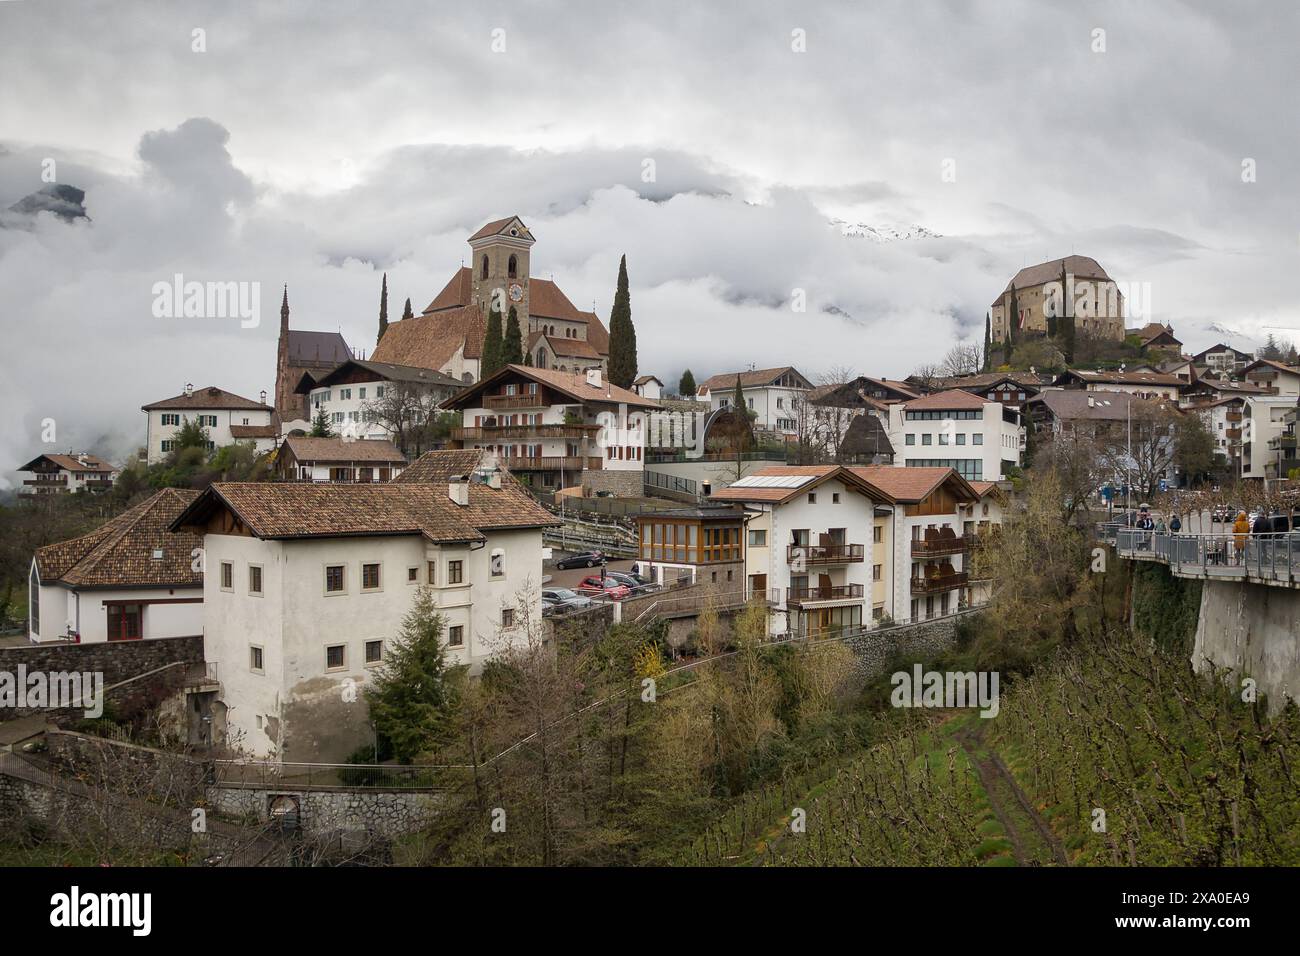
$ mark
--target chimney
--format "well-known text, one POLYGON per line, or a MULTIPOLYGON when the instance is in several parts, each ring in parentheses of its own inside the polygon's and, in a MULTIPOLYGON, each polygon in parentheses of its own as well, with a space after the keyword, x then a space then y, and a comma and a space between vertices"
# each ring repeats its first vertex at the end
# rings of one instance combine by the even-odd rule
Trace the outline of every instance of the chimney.
POLYGON ((602 387, 602 372, 600 367, 594 367, 586 370, 586 380, 588 385, 598 388, 602 387))
POLYGON ((264 405, 266 404, 267 392, 266 390, 261 390, 260 395, 260 403, 264 405))
POLYGON ((192 395, 193 389, 192 383, 186 383, 184 387, 183 393, 185 397, 189 397, 192 395))
POLYGON ((499 490, 502 486, 502 480, 499 468, 494 468, 486 474, 486 483, 489 488, 499 490))
POLYGON ((469 484, 467 476, 452 476, 449 482, 448 493, 451 500, 456 504, 463 507, 468 505, 469 501, 469 484))

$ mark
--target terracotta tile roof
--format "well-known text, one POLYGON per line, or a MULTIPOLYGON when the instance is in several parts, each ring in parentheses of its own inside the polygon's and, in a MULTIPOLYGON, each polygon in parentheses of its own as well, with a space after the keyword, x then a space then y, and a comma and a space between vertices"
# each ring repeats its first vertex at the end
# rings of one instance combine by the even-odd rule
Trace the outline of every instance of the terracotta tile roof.
POLYGON ((1220 342, 1215 345, 1195 354, 1191 361, 1204 364, 1203 359, 1212 353, 1232 352, 1237 358, 1248 361, 1252 358, 1251 354, 1237 349, 1220 342))
POLYGON ((452 308, 461 308, 469 304, 472 296, 472 274, 469 267, 461 267, 452 277, 444 287, 423 311, 424 315, 452 308))
POLYGON ((1265 366, 1294 375, 1300 374, 1300 369, 1286 365, 1275 360, 1267 359, 1256 359, 1243 369, 1243 373, 1248 372, 1259 366, 1265 366))
POLYGON ((558 520, 524 491, 510 475, 503 475, 501 489, 493 489, 478 480, 469 482, 469 503, 463 507, 450 500, 447 482, 398 481, 376 484, 252 483, 213 483, 173 524, 177 527, 200 527, 216 511, 227 508, 257 537, 268 539, 394 535, 421 535, 431 541, 445 543, 483 540, 487 531, 534 528, 558 524, 558 520))
MULTIPOLYGON (((583 340, 558 336, 544 335, 540 333, 534 333, 539 338, 544 338, 555 355, 562 357, 574 357, 592 359, 600 359, 603 355, 590 343, 583 340)), ((530 348, 535 346, 536 342, 530 338, 530 348)))
POLYGON ((724 390, 728 387, 734 389, 738 375, 743 388, 761 387, 771 384, 786 373, 791 373, 805 382, 805 387, 812 387, 794 367, 784 367, 731 372, 713 375, 698 385, 698 389, 724 390))
POLYGON ((1109 276, 1096 260, 1085 256, 1071 255, 1066 257, 1023 268, 1018 271, 992 305, 998 305, 1013 286, 1018 290, 1034 287, 1053 281, 1059 281, 1064 271, 1078 278, 1087 278, 1111 281, 1109 276))
POLYGON ((85 536, 37 549, 35 558, 39 575, 43 583, 58 581, 77 587, 202 587, 203 573, 193 569, 193 551, 202 546, 202 538, 187 532, 173 533, 168 529, 173 522, 200 494, 190 489, 166 488, 85 536), (162 549, 162 558, 153 558, 155 549, 162 549))
MULTIPOLYGON (((508 225, 519 218, 516 216, 510 216, 505 218, 493 221, 486 224, 469 237, 470 242, 500 234, 505 230, 508 225)), ((527 234, 527 228, 520 219, 520 223, 527 234)))
POLYGON ((482 449, 445 449, 426 453, 408 466, 393 482, 447 482, 452 476, 462 476, 473 472, 480 464, 483 454, 482 449))
POLYGON ((891 380, 884 378, 874 378, 867 376, 862 376, 861 379, 868 385, 884 388, 902 393, 905 397, 918 397, 921 393, 915 388, 903 381, 891 380))
POLYGON ((279 429, 273 424, 265 425, 230 425, 230 431, 233 438, 240 439, 273 438, 279 436, 279 429))
POLYGON ((585 372, 571 372, 512 364, 504 367, 496 372, 443 403, 442 408, 461 409, 468 407, 491 386, 513 373, 548 386, 578 402, 602 404, 625 404, 631 407, 656 408, 661 406, 657 400, 646 398, 631 391, 609 383, 607 376, 602 375, 602 385, 596 386, 588 383, 585 372))
POLYGON ((726 502, 758 502, 781 503, 807 493, 830 479, 835 478, 877 500, 893 500, 890 494, 854 469, 832 464, 805 466, 769 466, 754 472, 737 482, 713 493, 710 500, 726 502), (804 477, 809 480, 796 484, 783 483, 779 479, 804 477), (777 483, 766 485, 762 483, 763 479, 776 479, 777 483))
POLYGON ((272 411, 271 406, 247 399, 211 385, 210 387, 193 389, 189 396, 183 393, 174 397, 142 406, 142 410, 243 410, 272 411))
POLYGON ((486 321, 477 306, 469 305, 447 311, 434 312, 391 323, 371 357, 374 362, 437 370, 441 370, 462 347, 465 358, 480 359, 486 321))
POLYGON ((908 410, 982 410, 987 399, 962 389, 949 389, 904 402, 902 406, 908 410))
POLYGON ((1125 329, 1126 335, 1135 335, 1145 344, 1163 335, 1168 335, 1175 342, 1181 345, 1181 342, 1174 337, 1172 330, 1160 322, 1151 322, 1138 329, 1125 329))
POLYGON ((969 483, 979 497, 983 498, 994 492, 999 490, 996 482, 990 481, 970 481, 969 483))
POLYGON ((1056 380, 1056 384, 1066 384, 1071 376, 1076 377, 1084 383, 1178 386, 1187 384, 1176 376, 1150 371, 1089 371, 1074 369, 1066 369, 1056 380))
POLYGON ((944 388, 960 388, 968 391, 987 388, 1005 382, 1011 382, 1019 388, 1029 388, 1036 389, 1051 382, 1053 376, 1044 376, 1026 371, 1014 370, 1002 373, 994 372, 963 376, 939 378, 935 381, 944 388))
POLYGON ((298 462, 376 462, 404 464, 406 459, 391 441, 370 439, 346 440, 340 437, 327 438, 304 436, 287 436, 281 444, 281 454, 287 449, 298 462))
POLYGON ((658 383, 661 387, 665 384, 654 375, 642 375, 634 380, 633 385, 643 385, 653 381, 658 383))
POLYGON ((897 501, 909 503, 919 502, 945 481, 951 482, 961 492, 960 496, 974 501, 976 494, 971 485, 952 468, 944 467, 902 467, 882 465, 878 466, 851 466, 850 470, 881 489, 897 501))
POLYGON ((117 470, 111 464, 96 456, 87 454, 78 455, 48 454, 43 454, 15 470, 18 471, 32 471, 36 465, 42 461, 49 461, 61 469, 76 472, 110 473, 117 470))
POLYGON ((1026 407, 1041 405, 1046 407, 1054 417, 1064 421, 1079 420, 1120 421, 1127 419, 1130 405, 1134 414, 1151 414, 1165 406, 1161 403, 1141 398, 1126 392, 1090 392, 1079 390, 1047 389, 1026 403, 1026 407))

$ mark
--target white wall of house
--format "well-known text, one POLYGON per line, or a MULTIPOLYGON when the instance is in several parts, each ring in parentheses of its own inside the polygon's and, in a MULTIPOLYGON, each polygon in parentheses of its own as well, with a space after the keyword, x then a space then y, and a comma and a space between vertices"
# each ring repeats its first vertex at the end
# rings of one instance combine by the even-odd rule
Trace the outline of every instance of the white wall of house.
POLYGON ((1243 413, 1243 443, 1242 454, 1242 478, 1264 478, 1268 476, 1267 465, 1277 462, 1279 455, 1277 450, 1269 448, 1269 441, 1281 435, 1286 426, 1286 415, 1296 408, 1296 397, 1284 395, 1273 396, 1248 396, 1243 413))
MULTIPOLYGON (((1004 420, 1004 405, 986 401, 977 418, 948 418, 908 419, 906 408, 901 404, 891 405, 889 417, 889 437, 894 449, 894 465, 901 466, 937 465, 953 467, 967 480, 999 480, 1005 478, 1003 460, 1020 466, 1023 454, 1023 425, 1004 420)), ((957 416, 959 412, 933 411, 938 416, 957 416)))
POLYGON ((66 640, 70 632, 80 634, 80 643, 105 643, 108 639, 108 602, 115 602, 141 606, 141 639, 151 639, 198 635, 203 633, 202 589, 196 588, 75 589, 60 584, 42 584, 39 588, 39 622, 29 606, 29 639, 37 643, 66 640))
POLYGON ((645 409, 564 403, 525 410, 497 410, 484 407, 467 407, 463 412, 463 425, 467 428, 482 428, 490 421, 498 425, 564 425, 570 412, 579 416, 582 424, 600 426, 600 431, 583 438, 544 437, 538 438, 478 438, 464 440, 465 447, 489 450, 503 458, 551 458, 570 457, 602 459, 602 470, 643 471, 648 427, 648 415, 645 409))
MULTIPOLYGON (((434 545, 415 535, 268 541, 236 535, 205 535, 205 644, 208 661, 217 661, 228 733, 249 752, 264 757, 281 751, 297 705, 339 704, 349 679, 359 689, 372 677, 376 663, 366 663, 367 642, 382 641, 385 651, 399 634, 402 619, 410 609, 417 587, 428 582, 428 562, 435 562, 433 591, 444 618, 444 640, 450 638, 452 627, 462 627, 462 645, 447 648, 450 660, 477 668, 512 641, 524 640, 523 619, 541 620, 542 545, 540 529, 490 533, 484 546, 434 545), (344 591, 326 593, 326 568, 335 564, 344 566, 344 591), (380 586, 363 591, 363 564, 380 564, 380 586), (249 565, 262 566, 262 596, 249 593, 249 565), (327 667, 327 647, 344 645, 343 667, 327 667), (449 561, 463 561, 461 584, 451 582, 449 561), (259 673, 252 668, 252 645, 262 647, 263 667, 259 673), (504 609, 513 609, 517 625, 503 631, 501 624, 504 609), (231 563, 232 588, 223 589, 221 564, 231 563), (494 551, 500 554, 502 575, 490 573, 494 551), (518 609, 521 599, 529 614, 518 609)), ((358 691, 356 707, 364 707, 364 694, 358 691)))
POLYGON ((361 471, 369 467, 371 474, 371 481, 377 483, 381 481, 380 468, 389 468, 389 480, 397 477, 406 467, 396 462, 361 461, 355 462, 340 461, 336 462, 298 461, 294 467, 295 476, 298 480, 325 483, 332 481, 331 470, 335 468, 345 468, 350 470, 352 476, 347 480, 355 482, 361 480, 361 471))
POLYGON ((367 382, 357 384, 337 385, 312 389, 309 394, 310 407, 313 419, 323 405, 333 431, 337 434, 352 438, 391 440, 394 432, 376 419, 367 406, 384 397, 388 382, 367 382))
MULTIPOLYGON (((797 431, 797 404, 807 393, 808 389, 771 386, 741 388, 748 407, 756 416, 753 421, 754 427, 791 434, 797 431)), ((698 397, 701 401, 708 400, 711 409, 729 407, 734 393, 734 387, 727 389, 701 390, 698 397)))
MULTIPOLYGON (((230 425, 271 425, 272 410, 190 409, 180 410, 147 410, 147 462, 152 464, 163 460, 170 451, 170 444, 185 421, 200 417, 214 449, 234 444, 237 440, 231 435, 230 425)), ((266 447, 272 447, 274 439, 265 439, 266 447)))
POLYGON ((1175 402, 1179 396, 1179 387, 1175 385, 1154 384, 1146 383, 1124 383, 1090 382, 1086 386, 1087 391, 1098 392, 1115 392, 1131 394, 1148 399, 1163 399, 1175 402))

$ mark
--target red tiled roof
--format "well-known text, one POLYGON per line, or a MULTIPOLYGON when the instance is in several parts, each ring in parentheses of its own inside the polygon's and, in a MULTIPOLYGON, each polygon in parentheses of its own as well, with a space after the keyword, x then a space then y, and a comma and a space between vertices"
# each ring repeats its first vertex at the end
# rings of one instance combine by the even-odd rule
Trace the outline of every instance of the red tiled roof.
POLYGON ((33 470, 35 465, 43 460, 51 462, 60 469, 75 472, 85 472, 110 473, 116 470, 111 464, 96 456, 85 454, 81 455, 43 454, 15 470, 24 472, 33 470))
POLYGON ((339 437, 287 436, 281 446, 281 450, 287 449, 298 462, 314 461, 319 462, 376 462, 405 464, 406 459, 391 441, 371 439, 349 440, 339 437))
POLYGON ((42 583, 60 582, 76 587, 202 587, 203 572, 196 570, 194 552, 202 546, 202 539, 192 533, 170 533, 169 526, 198 496, 198 492, 187 489, 166 488, 86 535, 40 548, 34 556, 42 583), (154 558, 155 550, 161 550, 162 557, 154 558))
MULTIPOLYGON (((479 239, 501 234, 509 224, 520 217, 514 216, 510 216, 505 218, 493 221, 486 224, 469 237, 469 242, 473 242, 479 239)), ((527 233, 527 228, 520 219, 521 226, 527 233)))
POLYGON ((1068 273, 1076 278, 1093 278, 1111 281, 1109 276, 1096 260, 1085 256, 1072 255, 1023 268, 1018 271, 992 305, 997 306, 1013 286, 1018 290, 1035 287, 1051 281, 1059 281, 1063 273, 1068 273))
POLYGON ((655 408, 660 407, 658 400, 649 399, 610 383, 607 376, 602 375, 602 384, 598 386, 589 383, 585 372, 570 372, 514 364, 506 366, 443 403, 442 408, 461 409, 472 406, 475 399, 500 380, 513 373, 546 385, 579 402, 605 404, 625 404, 631 407, 655 408))
POLYGON ((986 399, 960 388, 937 392, 902 403, 904 408, 912 410, 981 410, 986 403, 986 399))
POLYGON ((893 500, 889 493, 854 469, 832 464, 804 466, 769 466, 751 473, 747 478, 772 478, 808 476, 810 480, 795 486, 742 486, 730 485, 713 493, 711 499, 716 501, 781 503, 811 491, 826 481, 835 478, 875 499, 882 500, 893 500))
POLYGON ((945 481, 955 482, 965 497, 973 500, 977 497, 971 485, 950 467, 902 467, 882 465, 874 466, 852 466, 849 470, 875 485, 896 500, 909 503, 919 502, 945 481))
POLYGON ((238 439, 250 439, 279 437, 279 430, 273 423, 264 425, 230 425, 231 437, 238 439))
POLYGON ((792 373, 802 379, 802 375, 791 366, 775 368, 760 369, 718 374, 711 376, 696 386, 700 390, 723 390, 729 387, 734 389, 738 375, 743 388, 761 387, 771 384, 786 373, 792 373))
POLYGON ((142 406, 142 410, 207 410, 211 409, 273 411, 270 406, 234 394, 214 386, 194 390, 188 395, 183 393, 174 397, 142 406))
POLYGON ((370 358, 376 362, 439 370, 461 349, 465 358, 479 359, 481 355, 485 326, 483 315, 477 306, 468 305, 446 311, 433 312, 391 323, 370 358))

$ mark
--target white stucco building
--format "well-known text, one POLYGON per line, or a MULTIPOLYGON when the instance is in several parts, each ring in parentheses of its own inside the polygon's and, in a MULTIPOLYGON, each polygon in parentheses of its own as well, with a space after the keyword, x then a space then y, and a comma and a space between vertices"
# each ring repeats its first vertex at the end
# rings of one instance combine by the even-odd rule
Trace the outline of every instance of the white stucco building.
POLYGON ((72 493, 80 491, 96 492, 109 490, 118 476, 119 470, 99 457, 85 453, 72 453, 66 454, 44 454, 21 466, 17 471, 28 475, 19 491, 20 496, 31 496, 72 493))
POLYGON ((747 408, 753 415, 753 427, 793 438, 798 430, 798 405, 812 388, 812 384, 793 367, 774 368, 723 373, 711 376, 697 386, 697 400, 708 403, 713 410, 730 407, 738 377, 747 408))
POLYGON ((396 420, 409 421, 420 420, 438 404, 454 396, 463 387, 463 383, 441 372, 430 369, 351 359, 319 378, 305 372, 296 388, 297 394, 307 394, 312 420, 323 409, 333 432, 344 437, 361 439, 392 440, 396 434, 396 420))
POLYGON ((1005 477, 1009 469, 1021 466, 1025 435, 1019 409, 958 389, 950 389, 889 406, 889 438, 893 449, 895 466, 955 469, 966 480, 999 480, 1005 477))
POLYGON ((541 622, 542 528, 555 520, 510 477, 499 472, 467 471, 465 452, 430 452, 397 481, 382 484, 214 483, 176 522, 175 526, 203 536, 208 571, 205 581, 205 653, 219 668, 226 740, 255 756, 337 762, 371 739, 363 688, 383 661, 419 589, 429 588, 443 621, 443 638, 450 661, 477 668, 541 622))
POLYGON ((84 536, 37 549, 29 571, 29 639, 36 643, 63 641, 94 643, 202 635, 203 578, 199 538, 191 534, 173 534, 168 526, 199 494, 191 490, 166 488, 84 536))
POLYGON ((275 448, 277 437, 272 420, 274 409, 265 403, 265 393, 255 402, 213 386, 199 389, 187 385, 180 395, 142 406, 147 417, 146 440, 146 458, 149 465, 161 461, 173 450, 175 437, 184 422, 196 419, 207 430, 209 451, 243 441, 253 444, 259 453, 275 448))

